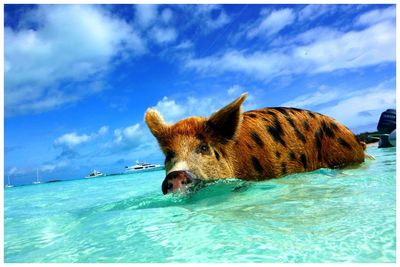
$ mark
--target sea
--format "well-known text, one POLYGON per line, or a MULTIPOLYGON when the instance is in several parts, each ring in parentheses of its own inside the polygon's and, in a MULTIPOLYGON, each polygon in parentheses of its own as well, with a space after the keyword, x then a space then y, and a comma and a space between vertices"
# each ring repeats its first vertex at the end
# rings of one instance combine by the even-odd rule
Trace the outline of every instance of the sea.
POLYGON ((340 169, 321 169, 307 173, 301 173, 261 182, 246 182, 236 179, 220 180, 209 184, 197 192, 184 195, 175 194, 162 195, 161 186, 166 171, 156 171, 15 187, 4 189, 4 259, 6 263, 76 263, 242 263, 246 262, 281 263, 368 263, 396 263, 396 149, 369 147, 367 152, 375 157, 356 167, 340 169))

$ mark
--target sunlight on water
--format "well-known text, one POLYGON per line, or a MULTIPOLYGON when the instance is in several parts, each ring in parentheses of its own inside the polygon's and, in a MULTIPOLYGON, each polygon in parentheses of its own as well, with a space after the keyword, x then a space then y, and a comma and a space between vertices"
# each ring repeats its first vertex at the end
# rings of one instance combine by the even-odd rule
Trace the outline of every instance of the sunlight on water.
POLYGON ((369 148, 368 152, 377 158, 373 161, 369 161, 356 168, 334 170, 324 169, 257 183, 246 182, 234 179, 212 183, 196 193, 183 196, 161 195, 161 183, 164 177, 164 171, 115 176, 5 189, 5 244, 5 262, 395 262, 395 198, 396 190, 395 171, 396 149, 385 149, 369 148))

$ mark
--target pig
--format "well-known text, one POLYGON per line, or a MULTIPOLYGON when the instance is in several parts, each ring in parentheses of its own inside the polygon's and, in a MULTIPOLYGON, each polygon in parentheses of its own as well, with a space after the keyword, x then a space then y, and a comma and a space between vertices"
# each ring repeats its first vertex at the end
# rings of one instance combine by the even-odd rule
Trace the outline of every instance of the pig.
POLYGON ((231 103, 212 114, 209 118, 193 116, 179 121, 174 124, 167 124, 157 110, 150 108, 145 112, 145 121, 151 132, 157 140, 161 149, 165 156, 165 164, 166 176, 161 186, 163 194, 179 191, 183 192, 197 183, 211 181, 218 179, 236 178, 249 181, 260 181, 284 176, 295 173, 312 171, 321 168, 334 168, 343 167, 350 164, 358 164, 363 162, 365 157, 364 151, 366 147, 349 129, 334 119, 316 112, 296 108, 282 107, 265 108, 242 112, 242 104, 247 96, 246 92, 231 103))

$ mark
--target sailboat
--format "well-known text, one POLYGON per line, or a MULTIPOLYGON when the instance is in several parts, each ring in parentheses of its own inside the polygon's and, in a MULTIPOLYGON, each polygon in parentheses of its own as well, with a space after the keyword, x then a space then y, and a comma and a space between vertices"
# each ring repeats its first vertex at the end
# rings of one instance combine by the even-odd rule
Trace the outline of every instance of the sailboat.
POLYGON ((14 187, 13 186, 10 182, 10 178, 8 173, 8 184, 4 186, 8 188, 14 187))
POLYGON ((33 184, 39 184, 42 182, 39 181, 38 168, 37 171, 37 177, 36 181, 33 182, 33 184))

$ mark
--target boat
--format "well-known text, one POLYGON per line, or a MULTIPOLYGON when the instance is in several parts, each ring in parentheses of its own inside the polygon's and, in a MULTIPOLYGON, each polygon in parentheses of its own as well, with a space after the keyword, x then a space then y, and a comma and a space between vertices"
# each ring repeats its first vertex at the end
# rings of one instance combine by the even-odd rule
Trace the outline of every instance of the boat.
POLYGON ((369 137, 373 139, 379 139, 378 148, 396 147, 396 110, 394 109, 388 109, 382 113, 379 120, 377 127, 378 133, 375 134, 371 134, 369 137))
POLYGON ((8 184, 4 186, 7 188, 10 188, 14 186, 10 183, 10 178, 8 174, 8 184))
POLYGON ((38 168, 37 171, 37 177, 36 181, 33 182, 33 184, 41 184, 40 180, 39 182, 38 168))
POLYGON ((156 164, 147 163, 136 161, 136 164, 132 166, 126 166, 125 168, 125 172, 127 173, 134 172, 149 171, 156 170, 160 170, 164 168, 162 165, 156 164))
POLYGON ((89 175, 84 178, 92 178, 104 176, 106 175, 101 172, 94 169, 89 175))

